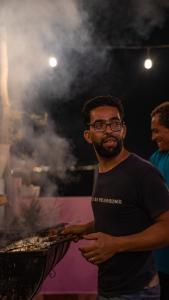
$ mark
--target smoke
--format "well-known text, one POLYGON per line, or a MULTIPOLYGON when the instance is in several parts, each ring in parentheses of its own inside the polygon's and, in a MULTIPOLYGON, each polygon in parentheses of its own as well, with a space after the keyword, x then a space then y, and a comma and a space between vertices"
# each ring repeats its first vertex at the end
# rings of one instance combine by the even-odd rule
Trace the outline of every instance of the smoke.
MULTIPOLYGON (((73 157, 70 142, 64 138, 60 136, 50 123, 49 118, 45 124, 38 125, 38 129, 34 130, 33 126, 37 127, 32 116, 28 117, 25 109, 34 111, 34 105, 38 109, 36 119, 41 112, 41 103, 33 103, 34 99, 38 99, 41 91, 50 90, 55 93, 56 99, 69 93, 69 89, 76 73, 76 68, 69 69, 69 62, 66 55, 69 49, 75 49, 79 52, 83 51, 84 45, 88 43, 89 39, 88 33, 86 28, 83 24, 85 21, 85 14, 80 14, 78 5, 78 1, 66 0, 39 0, 35 1, 31 0, 27 0, 23 2, 15 0, 11 1, 0 1, 0 17, 1 21, 0 34, 4 38, 7 45, 8 63, 8 83, 11 114, 10 118, 12 119, 10 128, 12 144, 12 163, 14 169, 21 165, 24 159, 26 166, 46 165, 50 168, 50 176, 57 176, 59 180, 66 180, 68 171, 75 163, 75 158, 73 157), (58 68, 55 70, 49 66, 48 61, 50 55, 56 56, 58 63, 58 68), (29 125, 27 120, 29 117, 29 125)), ((50 184, 46 171, 45 181, 50 187, 49 194, 52 194, 53 188, 50 184)))
POLYGON ((161 28, 165 22, 166 16, 166 11, 169 5, 167 0, 128 0, 120 3, 116 0, 107 0, 103 1, 97 0, 90 1, 86 0, 39 0, 35 1, 31 0, 26 0, 22 2, 17 0, 5 0, 0 2, 0 9, 1 26, 5 27, 7 38, 9 59, 10 89, 11 98, 20 104, 25 100, 29 101, 29 99, 38 94, 39 89, 50 89, 55 93, 56 97, 62 97, 69 94, 72 83, 73 83, 82 68, 81 65, 91 71, 95 68, 100 71, 106 59, 107 54, 106 47, 110 45, 118 45, 135 42, 139 43, 140 39, 147 39, 154 28, 161 28), (58 60, 58 66, 54 70, 49 67, 48 62, 49 55, 55 55, 58 60), (80 62, 77 57, 73 57, 74 53, 83 55, 80 62), (99 58, 100 69, 96 62, 99 58))
POLYGON ((43 191, 43 195, 53 196, 52 195, 57 193, 57 188, 58 183, 63 181, 66 182, 70 179, 70 170, 75 166, 76 160, 72 153, 72 147, 70 141, 65 138, 60 136, 57 132, 53 124, 49 120, 47 126, 46 123, 43 129, 42 125, 36 128, 30 124, 24 123, 21 127, 19 123, 16 129, 17 138, 13 131, 13 135, 15 142, 11 150, 12 152, 12 165, 14 169, 14 175, 21 175, 23 180, 23 184, 28 186, 31 185, 40 186, 43 191))
POLYGON ((8 0, 0 2, 1 10, 1 25, 5 28, 7 37, 9 61, 10 84, 11 98, 16 100, 23 101, 23 98, 27 96, 26 91, 30 90, 28 94, 31 97, 30 91, 35 94, 41 82, 48 83, 54 72, 56 77, 58 71, 58 78, 55 89, 60 96, 68 92, 69 87, 75 75, 76 69, 68 70, 68 62, 66 62, 66 49, 76 49, 76 51, 83 51, 84 47, 89 41, 89 37, 87 29, 84 25, 85 19, 85 13, 81 14, 78 7, 78 1, 70 0, 59 0, 55 1, 49 0, 26 0, 23 2, 17 0, 9 1, 8 0), (58 60, 58 70, 50 70, 48 63, 48 57, 54 54, 58 60))
POLYGON ((46 90, 50 90, 57 98, 67 96, 67 99, 71 88, 79 73, 84 68, 90 71, 91 75, 101 72, 108 55, 106 48, 110 46, 135 43, 139 43, 140 39, 147 39, 150 35, 154 28, 161 28, 165 22, 166 16, 166 11, 169 5, 167 0, 128 0, 120 3, 116 0, 107 0, 103 1, 97 0, 90 1, 86 0, 39 0, 35 1, 31 0, 26 0, 22 2, 17 0, 5 0, 0 2, 0 9, 1 27, 5 28, 7 36, 9 63, 9 84, 11 99, 20 106, 23 101, 29 101, 32 97, 36 97, 41 89, 46 90), (48 57, 54 55, 58 60, 58 65, 55 70, 48 66, 48 57))
POLYGON ((9 215, 9 209, 5 222, 1 224, 0 231, 0 247, 4 247, 12 242, 28 237, 36 235, 45 230, 47 235, 47 230, 51 228, 55 228, 58 232, 63 229, 65 223, 59 221, 61 218, 63 204, 55 198, 43 198, 39 199, 31 198, 26 199, 22 199, 22 203, 16 199, 16 203, 10 203, 10 208, 11 212, 9 215))
POLYGON ((140 37, 147 39, 150 35, 153 30, 157 28, 162 28, 166 20, 166 11, 169 7, 169 2, 166 0, 155 0, 157 1, 151 0, 138 0, 136 1, 132 0, 134 14, 135 16, 133 20, 133 24, 134 28, 140 37))
POLYGON ((90 21, 94 26, 92 31, 93 37, 100 45, 105 46, 124 46, 128 44, 138 44, 145 40, 149 38, 153 30, 157 28, 162 28, 167 18, 167 13, 169 6, 168 0, 129 0, 120 2, 120 4, 118 0, 104 0, 106 1, 96 0, 91 1, 87 0, 83 2, 85 3, 85 8, 88 12, 90 21))

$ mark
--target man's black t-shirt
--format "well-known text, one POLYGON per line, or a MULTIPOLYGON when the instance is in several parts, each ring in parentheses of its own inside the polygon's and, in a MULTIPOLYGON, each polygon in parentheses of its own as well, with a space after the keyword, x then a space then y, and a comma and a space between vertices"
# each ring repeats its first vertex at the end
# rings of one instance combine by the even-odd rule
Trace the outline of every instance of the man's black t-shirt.
MULTIPOLYGON (((116 236, 121 236, 128 235, 140 232, 154 223, 155 218, 164 211, 169 210, 169 194, 160 174, 151 164, 134 154, 130 154, 128 158, 111 170, 105 173, 99 173, 97 177, 93 193, 92 204, 95 220, 95 231, 102 232, 116 236)), ((106 297, 118 296, 122 294, 135 292, 145 287, 150 282, 156 271, 151 251, 133 252, 118 253, 103 263, 99 265, 98 286, 99 294, 106 297)))

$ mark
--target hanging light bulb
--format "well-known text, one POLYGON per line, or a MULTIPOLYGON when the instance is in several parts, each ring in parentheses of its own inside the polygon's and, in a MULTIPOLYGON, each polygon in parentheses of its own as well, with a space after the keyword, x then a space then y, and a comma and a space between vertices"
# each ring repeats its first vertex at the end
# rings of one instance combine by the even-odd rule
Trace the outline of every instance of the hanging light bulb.
POLYGON ((145 69, 149 70, 150 69, 152 68, 153 64, 153 62, 150 56, 149 52, 149 48, 147 48, 147 57, 144 62, 144 65, 145 69))
POLYGON ((151 69, 153 65, 153 63, 151 59, 152 58, 146 58, 144 62, 144 67, 147 69, 151 69))
POLYGON ((56 58, 54 57, 50 57, 48 61, 50 66, 53 68, 55 68, 57 66, 58 62, 56 58))

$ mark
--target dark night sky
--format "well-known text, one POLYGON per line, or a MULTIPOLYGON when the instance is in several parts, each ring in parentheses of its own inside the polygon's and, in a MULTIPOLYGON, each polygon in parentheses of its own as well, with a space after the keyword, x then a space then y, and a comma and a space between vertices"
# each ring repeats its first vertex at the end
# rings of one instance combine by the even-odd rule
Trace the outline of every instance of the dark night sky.
POLYGON ((82 136, 83 126, 80 113, 84 101, 91 97, 99 95, 114 94, 119 96, 123 99, 126 115, 126 121, 128 128, 128 132, 126 140, 128 146, 131 151, 135 151, 139 154, 145 157, 149 156, 153 148, 150 138, 150 113, 154 106, 165 100, 169 99, 169 89, 168 85, 169 71, 169 49, 152 49, 151 54, 154 61, 154 65, 152 69, 148 71, 143 68, 144 55, 146 51, 141 49, 142 50, 109 50, 109 62, 96 74, 89 76, 86 80, 87 74, 87 70, 82 70, 86 74, 77 80, 72 87, 72 92, 71 101, 67 102, 67 100, 63 101, 56 105, 52 104, 51 114, 57 123, 62 129, 64 133, 72 140, 76 147, 76 154, 78 155, 80 164, 91 164, 94 158, 90 150, 90 146, 87 145, 82 136), (82 92, 79 91, 75 92, 76 88, 76 85, 81 86, 82 84, 82 92), (116 65, 114 64, 114 60, 116 61, 116 65))
MULTIPOLYGON (((113 94, 122 96, 125 108, 126 116, 125 118, 128 130, 126 141, 126 145, 129 150, 137 153, 145 158, 149 157, 155 147, 151 141, 150 120, 150 112, 155 106, 165 100, 169 99, 169 88, 168 84, 169 72, 169 49, 158 50, 153 50, 152 53, 154 60, 154 66, 152 70, 147 71, 142 67, 144 51, 116 50, 113 56, 115 56, 121 66, 120 70, 116 70, 116 80, 113 79, 112 72, 113 66, 110 60, 108 67, 91 79, 90 84, 86 84, 86 88, 82 93, 78 92, 76 96, 71 98, 72 100, 56 107, 56 110, 51 110, 51 114, 66 136, 71 139, 74 146, 74 152, 78 159, 79 165, 92 164, 95 162, 95 157, 91 148, 83 139, 83 126, 80 114, 82 105, 85 100, 91 97, 98 95, 113 94)), ((79 194, 90 193, 91 187, 92 174, 86 171, 80 174, 82 183, 75 186, 67 193, 79 194), (87 190, 84 183, 88 181, 89 186, 87 190)))
MULTIPOLYGON (((123 99, 126 115, 126 121, 128 129, 126 140, 126 145, 129 150, 137 153, 147 159, 155 148, 151 141, 150 122, 150 113, 153 108, 160 103, 169 99, 169 87, 168 83, 169 73, 169 48, 159 48, 155 46, 169 45, 169 6, 160 6, 160 3, 168 3, 165 1, 156 1, 159 7, 158 13, 160 12, 163 18, 158 15, 159 21, 155 23, 152 14, 152 19, 145 14, 137 21, 133 18, 134 10, 127 7, 117 5, 117 1, 104 1, 94 0, 81 2, 89 14, 89 18, 92 24, 92 34, 97 50, 93 47, 82 53, 77 52, 74 48, 67 53, 67 58, 71 57, 69 68, 73 67, 74 64, 78 64, 79 68, 75 79, 72 83, 70 89, 70 93, 56 102, 55 95, 49 92, 42 97, 50 99, 50 105, 44 104, 45 109, 47 109, 55 122, 58 130, 72 141, 74 153, 78 160, 78 165, 85 165, 92 164, 96 161, 92 150, 88 144, 83 140, 83 126, 80 113, 84 101, 94 96, 112 94, 119 96, 123 99), (144 69, 143 62, 147 52, 147 47, 150 47, 150 54, 154 62, 153 68, 148 71, 144 69), (121 46, 140 46, 142 49, 119 49, 121 46), (100 58, 97 52, 100 47, 100 58), (93 9, 94 5, 98 5, 93 9)), ((74 194, 90 194, 92 174, 88 171, 80 175, 82 183, 72 187, 67 193, 74 194)), ((133 1, 126 1, 126 5, 130 3, 133 1)))

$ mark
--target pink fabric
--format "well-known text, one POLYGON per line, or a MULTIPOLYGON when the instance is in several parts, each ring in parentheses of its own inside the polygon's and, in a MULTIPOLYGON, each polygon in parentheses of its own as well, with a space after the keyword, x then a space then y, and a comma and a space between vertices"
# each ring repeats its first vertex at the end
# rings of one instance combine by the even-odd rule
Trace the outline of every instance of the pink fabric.
MULTIPOLYGON (((40 293, 47 294, 89 294, 96 293, 97 287, 97 267, 87 262, 82 256, 79 250, 79 246, 86 245, 90 242, 82 240, 77 243, 72 242, 68 251, 64 258, 59 262, 51 273, 51 275, 56 275, 52 279, 49 275, 41 287, 40 293)), ((40 201, 43 209, 47 209, 49 213, 48 217, 50 220, 50 215, 55 213, 59 221, 58 223, 63 222, 67 222, 70 224, 84 223, 92 220, 93 216, 91 206, 91 197, 66 197, 64 198, 41 198, 40 201)))

